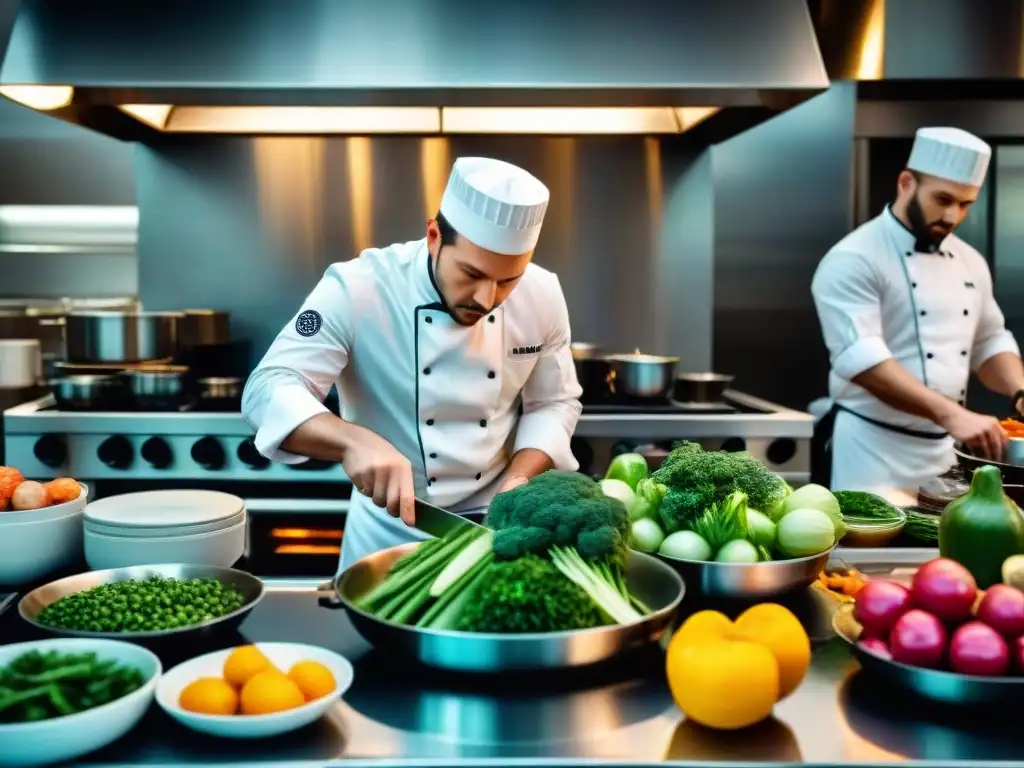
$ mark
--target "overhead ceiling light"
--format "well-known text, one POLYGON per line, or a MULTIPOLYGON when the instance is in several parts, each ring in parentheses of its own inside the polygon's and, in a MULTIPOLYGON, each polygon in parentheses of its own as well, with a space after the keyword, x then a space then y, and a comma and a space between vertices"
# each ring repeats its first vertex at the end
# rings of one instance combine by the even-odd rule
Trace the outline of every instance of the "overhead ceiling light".
POLYGON ((1 85, 0 94, 11 100, 33 109, 43 111, 51 111, 68 106, 72 101, 74 94, 74 86, 64 85, 1 85))
POLYGON ((172 133, 253 134, 301 134, 305 135, 383 133, 437 133, 440 129, 440 109, 432 107, 252 107, 145 105, 119 105, 122 111, 160 131, 172 133))
POLYGON ((581 134, 673 134, 681 131, 672 108, 573 108, 517 107, 505 108, 447 107, 442 110, 442 132, 447 133, 581 134))

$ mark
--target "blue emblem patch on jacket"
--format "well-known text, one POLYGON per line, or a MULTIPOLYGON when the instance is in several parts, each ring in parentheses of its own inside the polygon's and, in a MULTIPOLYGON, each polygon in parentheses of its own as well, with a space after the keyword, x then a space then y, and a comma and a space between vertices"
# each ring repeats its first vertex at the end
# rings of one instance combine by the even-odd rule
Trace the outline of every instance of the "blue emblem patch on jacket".
POLYGON ((299 335, 307 338, 315 335, 321 330, 323 322, 321 314, 314 310, 305 310, 298 315, 295 322, 295 327, 296 331, 299 335))

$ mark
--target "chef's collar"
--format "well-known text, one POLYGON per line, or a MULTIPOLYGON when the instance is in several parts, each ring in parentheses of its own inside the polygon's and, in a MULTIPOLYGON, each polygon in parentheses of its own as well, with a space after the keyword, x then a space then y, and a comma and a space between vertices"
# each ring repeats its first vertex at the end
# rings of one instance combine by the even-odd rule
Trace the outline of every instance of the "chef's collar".
POLYGON ((906 256, 911 256, 916 253, 927 254, 938 254, 942 256, 948 255, 948 251, 942 248, 946 241, 946 237, 939 244, 919 242, 914 234, 892 211, 890 206, 886 204, 884 218, 900 250, 906 256))
POLYGON ((423 239, 420 251, 416 257, 416 281, 417 291, 419 295, 418 302, 437 310, 451 313, 444 300, 437 282, 433 267, 433 261, 429 252, 426 239, 423 239))

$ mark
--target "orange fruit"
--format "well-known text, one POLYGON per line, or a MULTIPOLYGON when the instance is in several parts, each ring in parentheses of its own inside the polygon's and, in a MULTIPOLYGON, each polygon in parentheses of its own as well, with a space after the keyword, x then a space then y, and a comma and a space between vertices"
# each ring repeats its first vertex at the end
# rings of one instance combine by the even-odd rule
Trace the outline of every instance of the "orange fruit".
POLYGON ((179 695, 179 706, 184 710, 200 714, 215 715, 235 715, 238 710, 239 697, 236 691, 227 682, 219 678, 207 677, 197 679, 185 687, 179 695))
POLYGON ((299 661, 290 669, 288 676, 298 687, 307 701, 313 701, 329 694, 335 690, 337 684, 332 672, 324 665, 314 661, 299 661))
POLYGON ((224 663, 223 674, 226 681, 237 688, 242 688, 248 680, 257 674, 272 668, 271 661, 254 645, 244 645, 234 649, 224 663))
POLYGON ((733 623, 725 614, 711 610, 703 610, 689 616, 672 638, 669 652, 671 652, 671 646, 682 647, 702 639, 713 639, 722 637, 731 630, 733 623))
POLYGON ((259 715, 280 712, 302 706, 306 703, 303 693, 295 682, 278 670, 270 669, 256 674, 247 681, 241 691, 241 711, 243 715, 259 715))
POLYGON ((774 655, 779 668, 779 699, 785 698, 797 688, 809 669, 811 658, 810 640, 803 626, 794 614, 784 606, 772 603, 762 603, 749 608, 736 619, 731 634, 734 638, 753 642, 764 646, 774 655))

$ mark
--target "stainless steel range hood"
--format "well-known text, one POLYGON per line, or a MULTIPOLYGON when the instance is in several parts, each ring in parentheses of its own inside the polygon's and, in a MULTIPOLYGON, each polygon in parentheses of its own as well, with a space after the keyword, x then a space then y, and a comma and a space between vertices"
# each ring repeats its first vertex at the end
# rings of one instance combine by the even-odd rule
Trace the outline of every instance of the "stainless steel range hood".
POLYGON ((445 133, 679 133, 723 110, 767 116, 824 90, 829 84, 805 0, 521 0, 514 4, 459 0, 262 0, 164 3, 112 0, 69 3, 58 0, 23 0, 17 15, 0 76, 6 97, 118 138, 148 141, 166 133, 216 134, 445 133))

